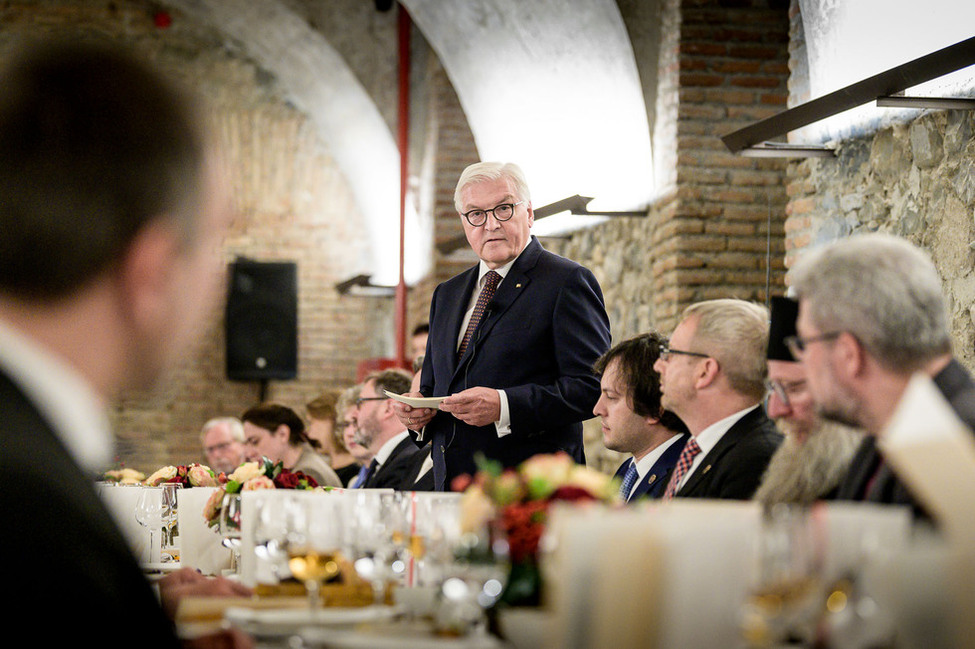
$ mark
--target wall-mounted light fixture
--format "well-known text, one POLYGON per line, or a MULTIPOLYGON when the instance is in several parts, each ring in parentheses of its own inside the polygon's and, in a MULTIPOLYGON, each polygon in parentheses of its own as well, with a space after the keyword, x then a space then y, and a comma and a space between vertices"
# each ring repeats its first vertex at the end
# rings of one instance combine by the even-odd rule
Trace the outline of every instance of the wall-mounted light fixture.
POLYGON ((387 286, 375 285, 371 283, 371 275, 359 274, 334 286, 340 295, 355 297, 394 297, 396 289, 396 286, 387 286))

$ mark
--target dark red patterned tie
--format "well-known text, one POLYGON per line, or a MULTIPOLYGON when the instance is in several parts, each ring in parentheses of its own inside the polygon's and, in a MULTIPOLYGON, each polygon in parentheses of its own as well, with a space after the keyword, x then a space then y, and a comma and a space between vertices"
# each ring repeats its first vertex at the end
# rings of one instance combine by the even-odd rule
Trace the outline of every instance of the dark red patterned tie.
POLYGON ((696 455, 701 452, 700 447, 692 437, 687 442, 679 458, 662 499, 671 499, 677 491, 681 481, 691 466, 696 455))
POLYGON ((457 352, 457 357, 458 361, 461 359, 476 330, 488 304, 494 295, 501 278, 500 274, 492 270, 485 274, 485 283, 479 295, 470 319, 465 333, 457 352))

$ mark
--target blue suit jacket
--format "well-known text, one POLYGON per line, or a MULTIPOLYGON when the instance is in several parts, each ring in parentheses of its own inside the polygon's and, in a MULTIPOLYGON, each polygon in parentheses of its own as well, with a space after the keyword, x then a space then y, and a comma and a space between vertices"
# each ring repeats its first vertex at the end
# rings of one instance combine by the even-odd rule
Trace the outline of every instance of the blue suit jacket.
MULTIPOLYGON (((631 492, 627 502, 631 502, 641 498, 655 499, 662 496, 666 488, 667 480, 671 470, 676 463, 689 437, 687 433, 679 434, 679 439, 673 442, 661 455, 631 492)), ((627 468, 632 460, 631 458, 621 464, 614 476, 622 481, 627 468)))
POLYGON ((430 309, 430 331, 422 370, 420 390, 425 396, 447 396, 475 386, 503 389, 508 399, 512 433, 499 438, 495 426, 473 427, 442 411, 423 429, 424 442, 431 441, 435 489, 449 490, 452 478, 476 471, 475 455, 481 453, 509 468, 536 454, 565 451, 579 463, 585 462, 581 422, 589 417, 599 394, 599 382, 591 366, 610 346, 611 338, 601 290, 592 272, 578 264, 549 252, 533 237, 501 283, 462 359, 456 359, 456 348, 462 322, 478 277, 477 265, 436 287, 430 309))

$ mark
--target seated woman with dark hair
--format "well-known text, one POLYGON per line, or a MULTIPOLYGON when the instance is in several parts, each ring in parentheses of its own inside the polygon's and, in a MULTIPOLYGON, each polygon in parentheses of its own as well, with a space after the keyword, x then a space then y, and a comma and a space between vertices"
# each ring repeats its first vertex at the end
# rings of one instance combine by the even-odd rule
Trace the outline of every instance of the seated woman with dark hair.
POLYGON ((324 457, 316 451, 307 435, 304 422, 293 410, 283 405, 269 403, 255 406, 246 411, 241 418, 244 426, 246 458, 250 461, 260 461, 263 456, 275 463, 280 461, 285 469, 302 472, 315 479, 320 486, 343 487, 335 472, 324 457))

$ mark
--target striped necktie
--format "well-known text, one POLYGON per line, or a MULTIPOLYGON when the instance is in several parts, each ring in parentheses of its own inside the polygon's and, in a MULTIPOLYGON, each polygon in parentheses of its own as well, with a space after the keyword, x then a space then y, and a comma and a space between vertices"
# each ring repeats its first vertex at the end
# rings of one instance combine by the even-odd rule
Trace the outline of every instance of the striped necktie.
POLYGON ((691 466, 696 455, 700 453, 701 449, 694 439, 690 438, 685 445, 682 451, 670 480, 663 496, 663 499, 670 499, 675 495, 682 480, 691 466))
POLYGON ((494 295, 501 278, 500 274, 492 270, 485 274, 485 283, 479 295, 463 338, 457 352, 457 359, 460 360, 467 348, 485 312, 487 306, 494 295))
POLYGON ((620 496, 625 501, 629 501, 630 494, 637 479, 638 475, 635 462, 632 458, 625 473, 620 490, 620 496))

